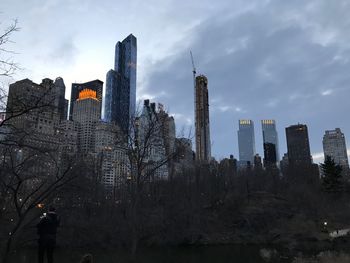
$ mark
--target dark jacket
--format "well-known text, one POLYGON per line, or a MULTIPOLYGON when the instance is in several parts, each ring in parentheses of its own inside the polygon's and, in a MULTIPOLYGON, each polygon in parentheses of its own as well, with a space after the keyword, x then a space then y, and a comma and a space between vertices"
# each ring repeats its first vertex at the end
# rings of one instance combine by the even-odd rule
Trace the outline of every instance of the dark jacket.
POLYGON ((37 225, 37 230, 39 237, 39 241, 46 242, 55 242, 56 238, 57 228, 59 227, 60 221, 59 217, 58 216, 55 212, 48 212, 47 214, 41 217, 40 221, 37 225))

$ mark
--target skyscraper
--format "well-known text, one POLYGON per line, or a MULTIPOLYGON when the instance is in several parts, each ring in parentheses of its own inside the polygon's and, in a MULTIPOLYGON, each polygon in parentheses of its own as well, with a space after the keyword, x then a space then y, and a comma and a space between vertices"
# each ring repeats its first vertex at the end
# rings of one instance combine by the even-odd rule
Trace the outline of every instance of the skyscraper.
POLYGON ((82 90, 87 89, 92 90, 96 92, 96 99, 100 101, 100 111, 101 113, 102 105, 102 96, 103 86, 103 82, 97 79, 95 80, 84 83, 72 83, 71 94, 70 106, 69 115, 69 120, 73 120, 73 114, 74 102, 79 98, 79 94, 82 90))
POLYGON ((238 140, 239 152, 239 159, 240 163, 246 165, 248 161, 252 165, 254 162, 254 157, 256 152, 255 149, 255 141, 254 126, 254 122, 251 120, 239 120, 238 140))
POLYGON ((65 99, 65 92, 66 88, 63 79, 60 77, 58 77, 54 82, 56 93, 57 93, 55 99, 55 105, 58 109, 59 114, 60 116, 60 120, 65 120, 67 119, 68 105, 68 101, 69 100, 65 99))
POLYGON ((276 164, 279 160, 278 138, 278 136, 276 128, 275 120, 261 120, 263 137, 264 159, 264 162, 265 166, 276 164))
POLYGON ((208 80, 204 75, 196 76, 195 89, 195 125, 196 147, 196 160, 198 161, 209 162, 211 159, 210 129, 209 122, 209 114, 208 91, 208 80))
POLYGON ((84 154, 90 152, 94 151, 95 145, 95 128, 97 123, 100 119, 101 115, 101 103, 97 97, 96 91, 89 89, 85 89, 80 91, 78 99, 74 102, 73 113, 73 121, 78 122, 78 148, 79 152, 84 154))
POLYGON ((117 42, 115 49, 115 57, 114 70, 110 70, 107 74, 106 81, 106 88, 104 110, 104 120, 108 122, 114 122, 118 124, 124 132, 128 132, 130 119, 134 117, 136 104, 136 84, 137 50, 137 38, 131 34, 121 42, 117 42))
POLYGON ((306 125, 302 124, 296 124, 298 125, 293 125, 286 128, 287 149, 288 151, 288 159, 289 165, 312 165, 312 160, 310 150, 309 140, 308 133, 308 129, 306 125))
POLYGON ((343 170, 344 170, 348 171, 349 167, 345 137, 343 133, 341 132, 340 128, 336 128, 335 130, 329 130, 325 131, 325 135, 323 137, 323 143, 324 157, 329 156, 338 164, 342 166, 343 170))
POLYGON ((168 166, 168 162, 163 161, 168 159, 166 152, 166 147, 164 142, 164 138, 162 132, 162 125, 161 121, 158 117, 158 113, 156 110, 156 104, 152 103, 148 100, 144 100, 144 104, 142 112, 140 116, 137 121, 138 124, 136 134, 137 132, 138 143, 145 153, 143 159, 146 166, 145 170, 153 170, 152 176, 156 179, 168 179, 169 173, 168 166))

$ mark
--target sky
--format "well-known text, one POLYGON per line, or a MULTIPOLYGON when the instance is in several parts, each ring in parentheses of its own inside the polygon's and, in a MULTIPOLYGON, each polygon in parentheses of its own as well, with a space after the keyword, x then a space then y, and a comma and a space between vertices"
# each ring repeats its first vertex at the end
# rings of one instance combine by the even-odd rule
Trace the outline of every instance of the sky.
POLYGON ((338 127, 350 138, 349 110, 350 82, 350 1, 346 0, 292 0, 288 1, 272 0, 222 0, 218 1, 206 0, 128 0, 84 0, 2 0, 0 7, 0 30, 4 29, 14 19, 18 19, 20 30, 12 36, 13 43, 9 43, 8 48, 15 51, 13 58, 22 68, 8 82, 28 78, 39 84, 43 78, 63 77, 67 88, 65 98, 70 99, 70 87, 72 82, 83 82, 99 79, 105 82, 107 70, 113 68, 115 43, 122 40, 132 32, 138 40, 137 95, 138 100, 148 99, 164 104, 176 121, 178 135, 193 136, 194 126, 194 96, 190 50, 192 50, 197 72, 208 77, 212 155, 220 159, 232 154, 238 157, 237 129, 239 119, 252 119, 255 123, 256 147, 258 154, 263 155, 260 119, 276 119, 281 155, 286 151, 285 127, 299 123, 308 124, 311 150, 316 163, 322 161, 322 138, 325 131, 338 127))

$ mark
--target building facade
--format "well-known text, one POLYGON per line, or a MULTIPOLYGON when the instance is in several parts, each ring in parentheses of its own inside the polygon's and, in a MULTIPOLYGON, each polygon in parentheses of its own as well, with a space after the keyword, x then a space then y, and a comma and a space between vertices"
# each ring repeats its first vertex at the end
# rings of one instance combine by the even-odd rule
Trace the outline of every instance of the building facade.
POLYGON ((168 179, 169 173, 168 165, 169 161, 166 151, 166 149, 161 127, 162 123, 159 121, 158 114, 155 103, 150 103, 149 100, 145 100, 143 108, 142 113, 138 119, 137 135, 138 141, 140 148, 144 154, 143 158, 146 169, 142 172, 147 173, 150 171, 153 171, 149 179, 168 179))
POLYGON ((101 102, 97 97, 97 92, 91 89, 85 89, 80 91, 78 99, 74 103, 72 120, 78 124, 78 150, 81 154, 85 154, 93 151, 95 146, 95 128, 97 123, 101 117, 101 102))
POLYGON ((59 77, 55 79, 54 84, 56 87, 55 89, 57 93, 55 97, 55 105, 58 109, 59 114, 60 116, 60 120, 65 120, 67 119, 68 109, 69 100, 65 99, 65 92, 66 88, 64 82, 64 80, 60 77, 59 77))
POLYGON ((79 93, 83 90, 87 89, 92 90, 96 92, 96 98, 101 102, 100 111, 101 113, 102 105, 103 83, 103 82, 99 80, 95 80, 84 83, 72 83, 71 94, 70 104, 69 109, 69 119, 71 120, 73 119, 73 115, 74 103, 79 97, 79 93))
POLYGON ((289 165, 312 165, 312 160, 309 141, 308 130, 307 126, 303 124, 296 124, 298 125, 293 125, 286 128, 287 149, 288 153, 288 161, 289 165))
POLYGON ((115 191, 125 184, 130 170, 129 160, 127 154, 127 146, 123 140, 124 138, 121 133, 120 128, 116 125, 112 123, 108 123, 101 121, 96 124, 95 131, 95 151, 97 155, 97 159, 99 163, 99 167, 101 172, 101 181, 105 188, 111 192, 115 191))
POLYGON ((137 38, 131 34, 121 42, 117 42, 115 49, 115 59, 114 68, 107 73, 106 82, 105 102, 104 107, 104 120, 108 122, 114 122, 119 125, 123 132, 129 133, 129 124, 131 119, 135 117, 136 103, 136 84, 137 62, 137 38))
POLYGON ((204 75, 196 76, 195 87, 195 129, 196 151, 196 160, 202 162, 211 162, 211 152, 210 129, 209 109, 208 86, 208 80, 204 75))
POLYGON ((241 167, 243 164, 243 166, 248 164, 248 161, 252 166, 254 163, 254 157, 256 153, 255 146, 254 122, 251 120, 239 120, 238 140, 239 154, 239 160, 241 167))
POLYGON ((343 170, 348 171, 349 167, 347 151, 345 137, 340 128, 336 128, 335 130, 329 130, 325 131, 325 133, 323 137, 323 143, 324 157, 329 156, 338 164, 342 166, 343 170))
POLYGON ((275 120, 263 120, 261 121, 262 127, 263 138, 264 158, 264 163, 265 167, 267 166, 276 165, 277 162, 279 162, 279 154, 278 137, 275 120))

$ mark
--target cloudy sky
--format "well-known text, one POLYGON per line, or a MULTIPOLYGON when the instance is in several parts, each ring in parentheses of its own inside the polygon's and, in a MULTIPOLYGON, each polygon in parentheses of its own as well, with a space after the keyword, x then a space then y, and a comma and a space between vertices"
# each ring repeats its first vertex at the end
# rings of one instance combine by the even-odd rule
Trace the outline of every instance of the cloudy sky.
POLYGON ((23 68, 10 82, 27 77, 38 83, 45 77, 54 78, 63 77, 67 87, 66 97, 69 98, 71 83, 100 79, 105 82, 106 72, 113 67, 114 44, 132 33, 138 38, 138 78, 137 95, 139 99, 149 98, 157 102, 162 102, 175 117, 178 131, 189 130, 193 123, 193 91, 192 68, 189 51, 193 51, 197 72, 207 75, 209 82, 212 152, 217 159, 233 154, 238 157, 237 129, 239 119, 245 118, 254 120, 257 152, 262 154, 261 130, 260 119, 275 119, 278 127, 281 154, 286 151, 285 127, 298 122, 308 124, 311 148, 316 162, 322 161, 322 138, 324 131, 338 127, 350 138, 349 110, 350 82, 350 0, 292 0, 288 1, 274 0, 191 0, 128 0, 84 0, 2 0, 0 7, 1 28, 17 17, 21 30, 13 35, 14 42, 9 47, 18 53, 13 57, 23 68))

